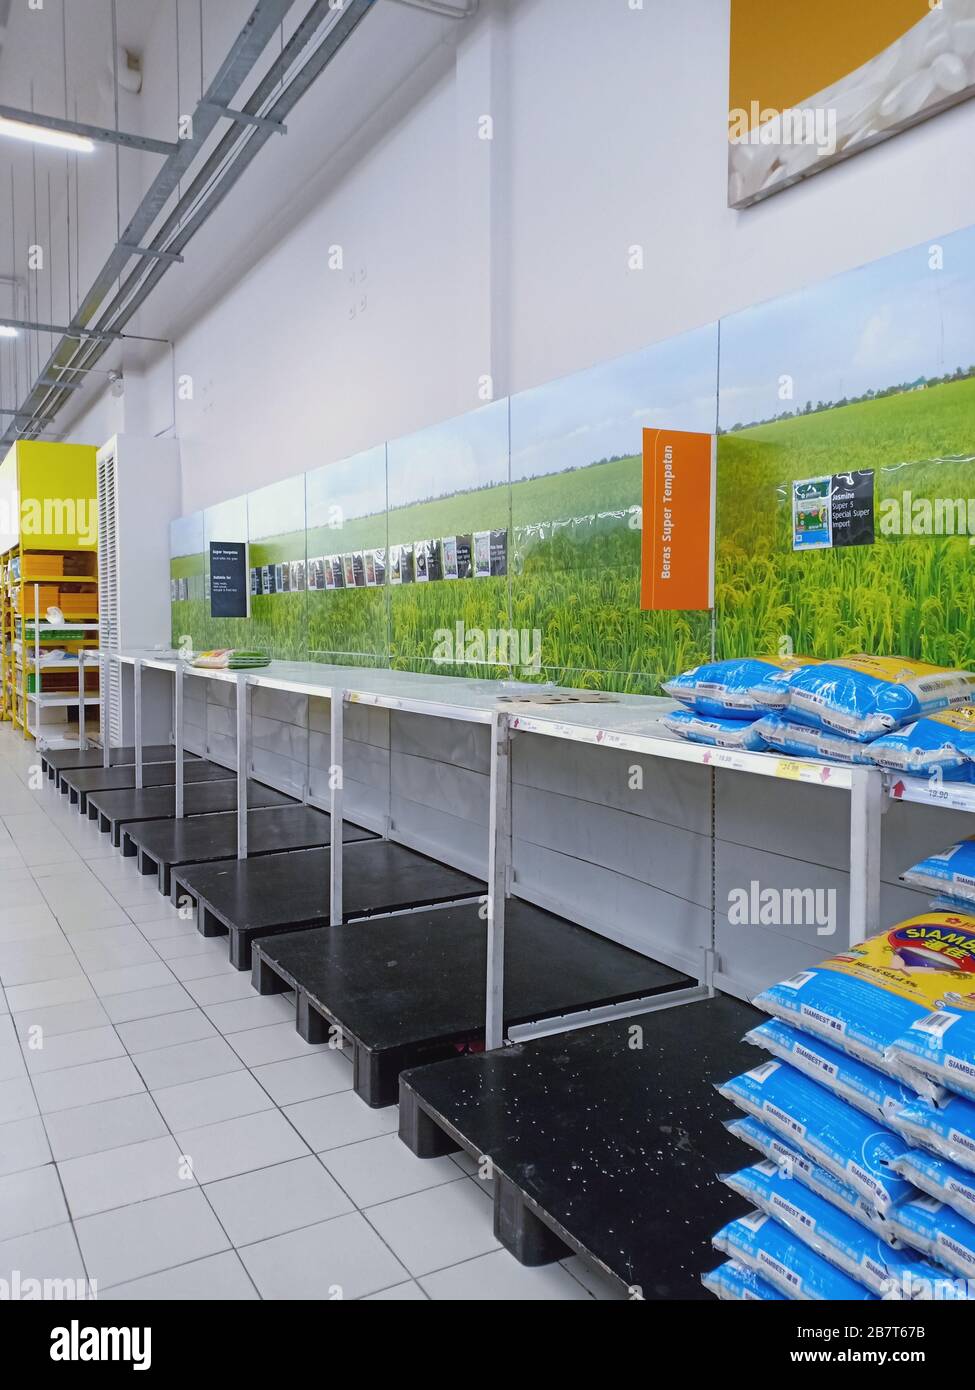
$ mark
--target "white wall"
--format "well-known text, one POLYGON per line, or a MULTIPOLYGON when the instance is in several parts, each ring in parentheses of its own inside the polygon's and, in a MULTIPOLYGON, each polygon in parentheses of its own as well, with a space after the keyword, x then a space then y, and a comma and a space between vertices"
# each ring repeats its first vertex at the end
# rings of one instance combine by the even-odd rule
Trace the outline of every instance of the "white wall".
MULTIPOLYGON (((277 219, 277 243, 175 342, 175 370, 193 375, 195 396, 174 412, 183 455, 185 510, 193 510, 475 407, 479 375, 493 372, 497 395, 518 391, 975 221, 975 182, 950 173, 967 167, 975 134, 975 102, 968 103, 740 214, 726 207, 727 0, 649 0, 637 11, 625 0, 485 0, 474 24, 451 24, 382 0, 386 13, 369 17, 343 54, 289 121, 289 160, 304 141, 316 202, 277 219), (345 80, 358 43, 376 45, 394 19, 399 25, 438 26, 443 40, 411 83, 385 92, 382 64, 371 63, 368 114, 353 146, 358 157, 315 169, 314 150, 324 134, 316 102, 345 80), (346 276, 326 269, 326 249, 336 242, 346 247, 346 276), (488 110, 495 117, 495 141, 476 139, 476 118, 488 110), (646 270, 628 271, 627 250, 635 242, 646 247, 646 270)), ((173 424, 172 364, 164 361, 142 381, 129 383, 127 405, 155 432, 173 424)), ((254 166, 234 197, 240 231, 256 236, 277 212, 247 198, 254 166)), ((95 410, 73 424, 69 436, 101 443, 102 412, 95 410)), ((190 258, 207 255, 217 278, 227 250, 203 240, 190 247, 190 258)))

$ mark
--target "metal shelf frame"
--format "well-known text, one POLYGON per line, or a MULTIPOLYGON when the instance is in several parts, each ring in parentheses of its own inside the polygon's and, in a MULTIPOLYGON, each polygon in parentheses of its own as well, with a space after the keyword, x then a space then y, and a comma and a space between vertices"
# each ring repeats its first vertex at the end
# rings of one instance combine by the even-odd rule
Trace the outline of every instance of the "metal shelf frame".
MULTIPOLYGON (((673 701, 643 696, 616 696, 613 702, 556 706, 498 705, 498 697, 516 692, 529 698, 534 687, 370 668, 273 661, 268 667, 242 672, 193 667, 175 653, 120 653, 102 657, 134 668, 136 787, 142 786, 141 688, 144 669, 167 671, 174 679, 173 696, 177 818, 183 815, 184 683, 187 675, 237 686, 238 858, 247 858, 247 783, 250 772, 250 692, 257 687, 330 700, 331 766, 329 806, 333 827, 328 888, 331 924, 342 922, 342 835, 336 831, 344 816, 342 780, 345 710, 352 703, 479 724, 490 728, 490 802, 488 846, 486 1048, 503 1046, 505 904, 512 887, 511 751, 513 739, 532 736, 611 748, 709 767, 713 774, 726 770, 826 787, 849 797, 850 944, 857 943, 880 929, 880 868, 883 813, 895 782, 877 768, 785 758, 777 754, 715 749, 681 740, 662 727, 659 716, 674 707, 673 701)), ((621 1005, 518 1026, 506 1036, 518 1041, 707 998, 723 980, 715 971, 713 939, 703 958, 698 987, 621 1005)), ((102 740, 108 767, 111 682, 103 680, 105 698, 102 740)), ((975 811, 975 787, 968 806, 975 811)))

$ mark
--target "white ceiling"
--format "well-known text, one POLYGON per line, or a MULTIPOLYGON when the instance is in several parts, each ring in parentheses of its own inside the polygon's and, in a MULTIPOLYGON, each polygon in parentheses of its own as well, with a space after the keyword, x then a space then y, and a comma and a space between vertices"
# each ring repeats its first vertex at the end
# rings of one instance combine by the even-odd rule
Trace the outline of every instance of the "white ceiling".
MULTIPOLYGON (((175 338, 259 259, 363 152, 438 75, 464 25, 389 0, 380 0, 290 116, 287 135, 272 137, 217 212, 187 249, 185 264, 172 267, 129 330, 158 338, 175 338)), ((160 157, 124 150, 117 156, 109 145, 80 158, 0 139, 0 277, 18 276, 23 310, 25 247, 34 240, 50 249, 49 274, 31 279, 34 296, 24 317, 65 324, 111 250, 118 226, 123 227, 160 166, 160 157)), ((0 49, 0 102, 106 126, 114 124, 112 0, 45 0, 41 11, 13 4, 0 49)), ((119 43, 142 57, 144 72, 142 94, 120 97, 120 127, 171 140, 176 115, 191 109, 253 7, 253 0, 115 0, 119 43)), ((26 379, 44 365, 55 340, 33 333, 0 346, 0 405, 20 404, 26 379)), ((125 344, 98 365, 138 364, 145 352, 125 344)), ((309 8, 310 0, 295 0, 282 36, 284 42, 309 8)), ((0 312, 14 313, 10 284, 0 281, 0 312)), ((77 413, 89 391, 79 393, 65 419, 77 413)), ((105 386, 104 375, 90 389, 105 386)))

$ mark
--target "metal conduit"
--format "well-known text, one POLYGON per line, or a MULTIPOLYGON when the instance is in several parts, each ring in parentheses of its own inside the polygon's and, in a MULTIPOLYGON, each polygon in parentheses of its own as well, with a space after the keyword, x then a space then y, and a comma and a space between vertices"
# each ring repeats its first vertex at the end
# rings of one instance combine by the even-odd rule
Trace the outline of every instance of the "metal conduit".
MULTIPOLYGON (((69 328, 87 327, 132 254, 130 246, 139 246, 221 116, 219 108, 228 106, 276 31, 294 0, 260 0, 193 114, 193 134, 163 165, 71 322, 69 328)), ((213 212, 273 131, 268 127, 233 124, 151 242, 153 251, 179 252, 213 212), (197 199, 202 199, 198 209, 165 249, 161 244, 197 199), (215 186, 207 193, 207 183, 216 175, 215 186)), ((365 16, 376 0, 353 0, 341 11, 331 10, 327 0, 316 0, 298 29, 243 109, 256 116, 321 26, 325 16, 339 14, 323 42, 279 96, 267 116, 276 122, 283 119, 365 16)), ((2 439, 6 443, 38 433, 71 395, 64 387, 42 384, 44 378, 87 369, 107 351, 110 339, 97 340, 92 344, 65 336, 57 345, 15 418, 28 415, 32 422, 20 432, 10 425, 2 439)), ((173 261, 138 257, 137 265, 107 307, 97 327, 105 331, 129 321, 173 261)))

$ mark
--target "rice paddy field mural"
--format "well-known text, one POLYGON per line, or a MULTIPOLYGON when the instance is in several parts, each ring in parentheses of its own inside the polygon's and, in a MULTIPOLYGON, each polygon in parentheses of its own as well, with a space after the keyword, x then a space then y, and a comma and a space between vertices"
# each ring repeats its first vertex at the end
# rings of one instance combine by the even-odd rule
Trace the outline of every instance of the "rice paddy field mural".
POLYGON ((722 323, 716 578, 716 643, 719 656, 775 652, 786 639, 796 652, 824 657, 860 652, 900 654, 941 664, 971 666, 975 661, 975 601, 972 536, 957 531, 975 497, 975 232, 966 230, 726 320, 722 323), (851 470, 874 471, 875 543, 796 553, 792 546, 791 483, 851 470), (781 398, 782 382, 793 387, 792 399, 781 398))
POLYGON ((625 692, 658 693, 663 678, 709 657, 793 650, 823 657, 855 652, 895 653, 945 664, 975 666, 975 592, 971 583, 975 518, 975 235, 972 228, 705 327, 253 494, 246 500, 250 564, 276 574, 288 591, 253 595, 251 620, 212 621, 203 597, 205 541, 239 522, 239 503, 182 520, 173 529, 172 577, 188 581, 173 607, 173 634, 191 633, 197 646, 234 643, 264 649, 276 657, 540 681, 625 692), (644 426, 710 431, 719 430, 715 611, 651 614, 640 610, 641 443, 644 426), (792 483, 854 470, 873 471, 875 543, 804 551, 792 550, 792 483), (291 591, 292 561, 309 568, 325 556, 337 556, 336 586, 291 591), (962 524, 926 530, 914 504, 947 500, 962 524), (526 636, 508 652, 477 652, 463 638, 494 631, 526 636), (465 553, 473 578, 435 577, 463 567, 465 553), (411 547, 408 583, 402 546, 411 547), (432 578, 415 582, 421 563, 432 578), (354 583, 340 583, 349 564, 354 583))

